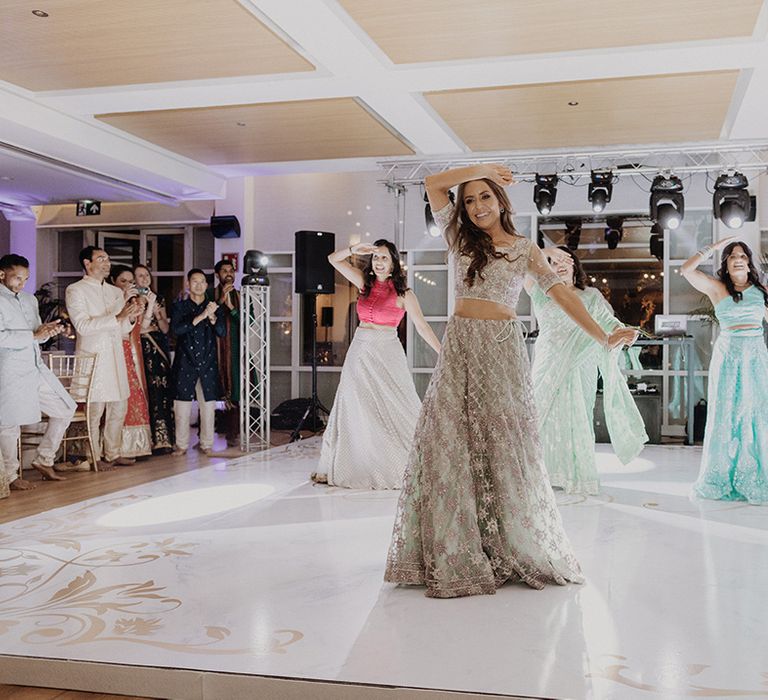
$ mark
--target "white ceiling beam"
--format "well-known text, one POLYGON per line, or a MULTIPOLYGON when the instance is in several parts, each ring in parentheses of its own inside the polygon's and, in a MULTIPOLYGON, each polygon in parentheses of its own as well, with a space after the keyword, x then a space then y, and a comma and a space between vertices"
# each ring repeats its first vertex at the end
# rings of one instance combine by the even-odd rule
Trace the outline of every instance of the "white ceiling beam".
MULTIPOLYGON (((87 115, 117 112, 145 111, 355 96, 384 89, 412 93, 445 90, 629 77, 750 68, 759 64, 763 55, 764 42, 731 40, 720 42, 707 42, 669 47, 648 46, 629 49, 569 52, 466 62, 452 62, 385 68, 380 65, 376 69, 346 71, 342 74, 330 75, 325 71, 274 76, 258 76, 211 80, 187 81, 79 90, 36 92, 36 98, 47 105, 70 113, 87 115)), ((338 63, 337 51, 334 47, 332 61, 338 63)), ((348 63, 354 63, 358 57, 355 51, 348 63)))
POLYGON ((2 141, 18 148, 114 178, 153 190, 176 199, 217 198, 225 193, 226 179, 206 166, 117 130, 96 120, 68 115, 40 103, 23 92, 6 84, 0 86, 0 137, 2 141))
POLYGON ((753 33, 753 39, 757 44, 757 51, 751 69, 743 71, 736 86, 721 133, 721 139, 731 139, 736 140, 745 139, 764 138, 766 131, 766 115, 768 111, 768 2, 764 1, 757 19, 753 33))

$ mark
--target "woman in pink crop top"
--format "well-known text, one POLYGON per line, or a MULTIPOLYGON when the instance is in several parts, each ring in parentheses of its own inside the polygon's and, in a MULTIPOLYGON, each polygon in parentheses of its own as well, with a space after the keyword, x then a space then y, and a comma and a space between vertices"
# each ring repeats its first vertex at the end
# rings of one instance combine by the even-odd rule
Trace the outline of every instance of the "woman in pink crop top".
POLYGON ((407 286, 397 250, 393 243, 381 238, 372 245, 361 244, 333 252, 328 258, 332 265, 359 289, 357 312, 360 323, 347 353, 335 399, 323 437, 322 451, 318 471, 311 475, 314 481, 343 487, 367 489, 400 489, 420 408, 420 403, 396 329, 405 313, 409 314, 418 333, 436 352, 440 352, 440 342, 424 318, 416 296, 407 286), (363 270, 351 264, 347 259, 354 254, 371 256, 363 270))
POLYGON ((513 183, 511 171, 501 165, 480 165, 446 171, 426 178, 427 193, 436 222, 444 231, 455 280, 456 305, 443 339, 443 348, 424 399, 405 475, 384 580, 396 583, 426 585, 428 596, 442 598, 492 593, 506 581, 522 581, 533 587, 582 581, 580 569, 565 533, 544 465, 533 397, 528 357, 520 327, 515 321, 515 307, 526 275, 534 276, 540 288, 559 304, 579 326, 601 343, 611 347, 631 340, 633 332, 616 331, 609 337, 589 315, 577 295, 566 289, 551 269, 538 246, 515 232, 510 203, 503 188, 513 183), (458 186, 455 208, 449 198, 449 189, 458 186))

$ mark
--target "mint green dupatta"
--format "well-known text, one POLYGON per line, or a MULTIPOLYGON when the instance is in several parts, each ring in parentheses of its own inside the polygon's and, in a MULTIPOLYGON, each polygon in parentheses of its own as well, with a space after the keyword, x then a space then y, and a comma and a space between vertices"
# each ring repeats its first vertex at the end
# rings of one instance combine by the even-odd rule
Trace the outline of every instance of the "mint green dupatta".
MULTIPOLYGON (((620 368, 621 350, 604 350, 568 317, 562 309, 535 285, 530 293, 540 330, 536 344, 533 368, 533 386, 547 465, 554 486, 559 486, 570 492, 597 493, 598 480, 594 457, 593 413, 598 369, 603 381, 603 401, 606 423, 614 451, 623 464, 627 464, 639 454, 648 438, 643 422, 620 368)), ((609 332, 622 325, 614 316, 611 308, 597 289, 588 288, 578 293, 588 312, 605 331, 609 332)))

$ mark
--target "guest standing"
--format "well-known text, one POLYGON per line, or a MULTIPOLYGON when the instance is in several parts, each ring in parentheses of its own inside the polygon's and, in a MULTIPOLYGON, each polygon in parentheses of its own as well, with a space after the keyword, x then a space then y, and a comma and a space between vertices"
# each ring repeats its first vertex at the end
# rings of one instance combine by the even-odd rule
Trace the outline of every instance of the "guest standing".
POLYGON ((218 281, 214 294, 214 301, 221 306, 226 332, 224 336, 219 337, 217 342, 219 378, 223 388, 225 406, 222 416, 222 429, 226 436, 226 444, 230 447, 239 446, 240 426, 239 404, 240 398, 240 294, 234 287, 235 271, 232 262, 220 259, 213 268, 218 281))
MULTIPOLYGON (((147 393, 140 337, 142 323, 137 321, 127 333, 124 329, 122 340, 130 393, 129 394, 127 410, 122 429, 121 454, 124 458, 133 458, 150 455, 152 451, 152 439, 147 398, 147 393)), ((126 300, 136 298, 142 309, 140 317, 143 320, 147 303, 147 295, 140 295, 134 281, 134 275, 131 269, 122 265, 113 265, 111 269, 111 282, 122 291, 126 300)))
POLYGON ((152 289, 152 277, 149 268, 143 265, 136 265, 133 270, 138 292, 147 298, 147 308, 142 316, 141 329, 141 343, 147 392, 147 398, 152 436, 152 452, 157 455, 170 453, 175 443, 175 429, 173 411, 173 401, 170 383, 171 357, 168 339, 170 324, 166 311, 164 300, 152 289))
POLYGON ((77 352, 93 353, 97 356, 91 391, 91 433, 94 440, 97 459, 101 458, 103 445, 104 461, 99 464, 103 470, 117 465, 133 464, 136 460, 121 456, 123 422, 125 418, 130 390, 122 340, 123 333, 129 332, 142 312, 142 306, 136 297, 126 300, 121 290, 105 282, 111 266, 108 254, 100 248, 89 246, 80 251, 80 261, 85 273, 83 279, 68 286, 66 290, 66 307, 77 336, 76 347, 77 352), (102 441, 101 417, 105 418, 102 441))
POLYGON ((206 299, 208 285, 204 272, 196 268, 188 271, 189 297, 174 303, 171 310, 171 328, 177 339, 175 356, 172 371, 172 384, 174 388, 174 406, 176 441, 175 455, 185 454, 189 446, 190 418, 192 401, 196 398, 199 406, 200 424, 198 449, 206 456, 210 455, 213 447, 215 407, 216 401, 222 399, 223 391, 219 378, 217 358, 217 339, 226 333, 223 310, 220 306, 206 299))

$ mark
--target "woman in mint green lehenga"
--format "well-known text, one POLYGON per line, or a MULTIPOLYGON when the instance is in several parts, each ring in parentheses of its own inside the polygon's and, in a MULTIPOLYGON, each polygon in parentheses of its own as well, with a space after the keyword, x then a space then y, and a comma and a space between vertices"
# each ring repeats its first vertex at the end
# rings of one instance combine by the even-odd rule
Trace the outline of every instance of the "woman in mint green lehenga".
MULTIPOLYGON (((529 278, 524 285, 531 298, 539 329, 532 371, 533 386, 544 453, 544 459, 551 485, 572 494, 596 495, 599 491, 599 479, 595 461, 593 415, 597 386, 598 370, 603 380, 603 400, 606 422, 614 450, 623 464, 627 464, 639 454, 648 438, 642 418, 630 393, 619 365, 619 349, 611 351, 603 348, 585 333, 529 278)), ((554 270, 563 283, 578 294, 591 317, 608 333, 623 326, 599 290, 586 286, 586 276, 577 257, 565 247, 544 249, 554 270)))
POLYGON ((762 321, 768 318, 768 290, 761 284, 752 260, 752 252, 746 244, 729 237, 699 251, 682 265, 681 272, 696 289, 708 295, 713 304, 720 327, 720 333, 714 347, 709 371, 708 412, 699 477, 694 487, 695 494, 703 498, 733 501, 747 501, 753 504, 768 504, 768 356, 763 333, 762 321), (722 247, 722 261, 717 280, 696 269, 698 265, 722 247))

